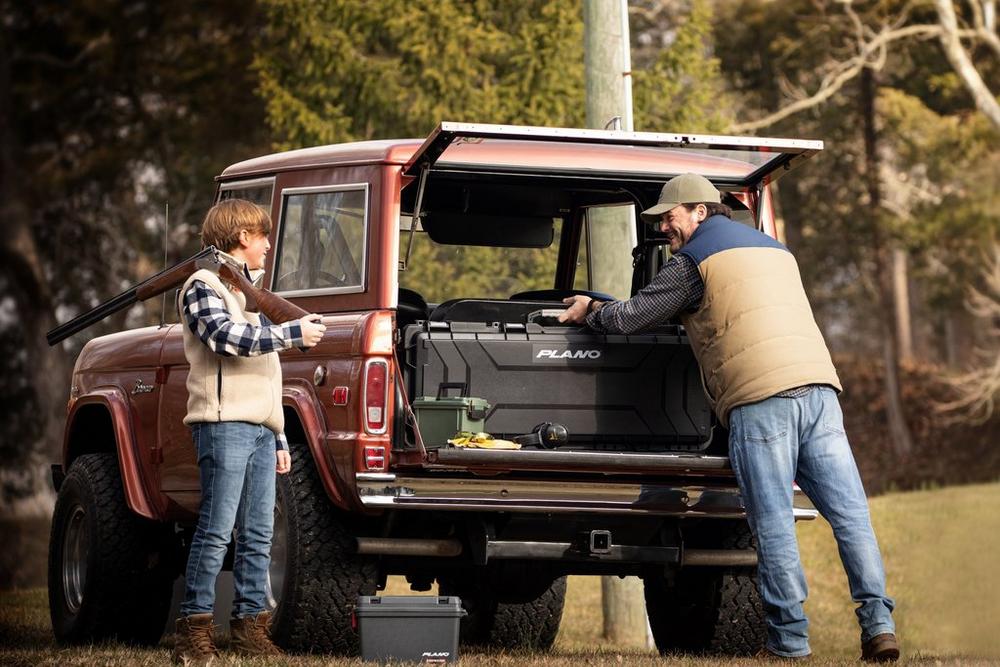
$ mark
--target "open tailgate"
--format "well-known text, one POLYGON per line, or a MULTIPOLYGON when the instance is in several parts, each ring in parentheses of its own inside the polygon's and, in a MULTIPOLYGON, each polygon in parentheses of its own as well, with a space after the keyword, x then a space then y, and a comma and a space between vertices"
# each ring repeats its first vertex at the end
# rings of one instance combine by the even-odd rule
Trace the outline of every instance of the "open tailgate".
POLYGON ((755 187, 778 178, 791 168, 823 149, 823 141, 776 138, 637 132, 442 122, 427 138, 403 169, 406 175, 415 176, 424 170, 443 172, 543 173, 552 175, 585 176, 589 173, 603 177, 616 176, 637 180, 662 181, 677 174, 677 153, 689 154, 691 167, 718 184, 743 187, 755 187), (614 156, 593 149, 601 146, 624 146, 633 150, 617 152, 614 156))

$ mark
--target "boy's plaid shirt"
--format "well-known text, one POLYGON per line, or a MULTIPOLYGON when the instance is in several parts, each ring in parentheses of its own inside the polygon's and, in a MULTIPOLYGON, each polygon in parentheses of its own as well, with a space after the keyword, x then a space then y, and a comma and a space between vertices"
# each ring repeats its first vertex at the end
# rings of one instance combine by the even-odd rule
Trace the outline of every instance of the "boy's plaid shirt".
MULTIPOLYGON (((209 349, 222 356, 253 356, 302 346, 302 333, 300 324, 297 320, 274 326, 262 313, 260 327, 247 323, 238 323, 233 320, 223 300, 209 285, 196 279, 183 296, 183 315, 187 326, 209 349)), ((276 441, 278 450, 288 450, 288 443, 283 433, 276 433, 276 441)))

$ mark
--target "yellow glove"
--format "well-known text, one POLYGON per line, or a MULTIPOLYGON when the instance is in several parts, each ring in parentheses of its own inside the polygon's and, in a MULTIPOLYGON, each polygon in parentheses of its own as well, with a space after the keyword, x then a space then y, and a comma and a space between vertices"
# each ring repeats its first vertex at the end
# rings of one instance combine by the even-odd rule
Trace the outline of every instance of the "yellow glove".
POLYGON ((509 449, 511 450, 520 449, 520 444, 511 441, 492 438, 490 434, 483 432, 474 434, 467 432, 456 433, 456 437, 448 440, 448 443, 458 447, 497 449, 509 449))

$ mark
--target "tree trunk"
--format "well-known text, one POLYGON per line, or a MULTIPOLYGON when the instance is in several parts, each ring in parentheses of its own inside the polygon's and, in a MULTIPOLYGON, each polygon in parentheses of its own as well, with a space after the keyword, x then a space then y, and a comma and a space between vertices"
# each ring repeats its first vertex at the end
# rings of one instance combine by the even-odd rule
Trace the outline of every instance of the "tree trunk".
POLYGON ((892 256, 883 237, 884 233, 879 220, 881 212, 881 196, 875 101, 876 85, 874 73, 870 68, 866 68, 861 75, 861 92, 867 185, 869 196, 868 208, 873 227, 871 236, 874 254, 879 307, 885 369, 884 380, 887 418, 892 447, 898 457, 907 457, 912 450, 912 438, 906 422, 900 392, 898 325, 895 321, 896 308, 893 289, 892 256))
POLYGON ((898 247, 891 250, 892 261, 893 299, 895 306, 896 337, 899 343, 898 356, 901 363, 911 363, 914 355, 913 348, 912 325, 910 308, 908 269, 908 256, 904 250, 898 247))
POLYGON ((61 449, 65 409, 72 367, 68 356, 61 347, 50 348, 44 337, 45 332, 56 324, 54 300, 45 274, 41 256, 32 233, 31 208, 27 198, 29 190, 22 171, 27 161, 15 159, 17 139, 13 132, 10 91, 10 62, 8 50, 0 47, 0 220, 4 220, 4 229, 0 237, 0 264, 8 285, 8 296, 14 300, 18 327, 21 332, 23 349, 4 353, 23 353, 23 367, 29 375, 28 383, 35 392, 42 427, 39 441, 21 443, 22 458, 15 462, 6 462, 0 467, 16 471, 26 483, 21 487, 43 492, 47 463, 58 460, 61 449))

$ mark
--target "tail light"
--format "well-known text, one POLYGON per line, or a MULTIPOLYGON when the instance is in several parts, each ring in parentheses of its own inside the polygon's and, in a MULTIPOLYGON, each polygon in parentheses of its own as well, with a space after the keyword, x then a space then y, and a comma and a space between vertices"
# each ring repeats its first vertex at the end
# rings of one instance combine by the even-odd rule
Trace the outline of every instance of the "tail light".
POLYGON ((367 432, 371 434, 382 434, 386 432, 387 422, 387 416, 386 411, 388 399, 388 365, 385 360, 377 359, 371 359, 366 363, 364 389, 364 419, 367 432))
POLYGON ((385 470, 386 466, 385 447, 379 446, 369 446, 364 448, 364 461, 366 470, 385 470))

